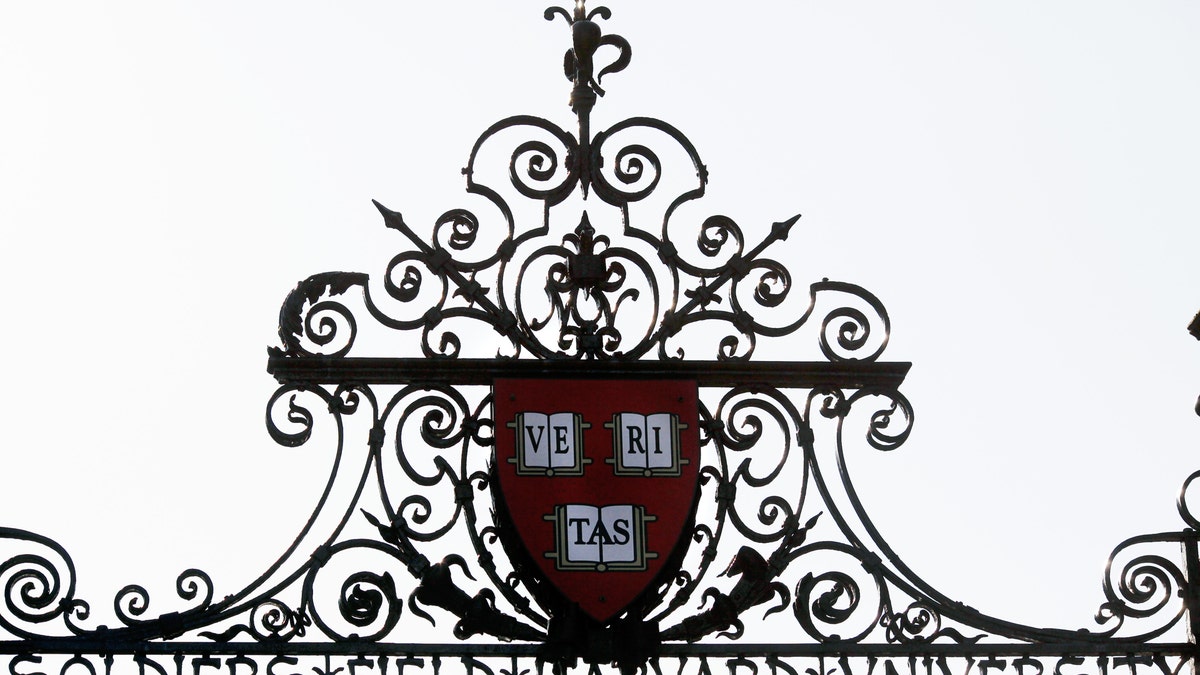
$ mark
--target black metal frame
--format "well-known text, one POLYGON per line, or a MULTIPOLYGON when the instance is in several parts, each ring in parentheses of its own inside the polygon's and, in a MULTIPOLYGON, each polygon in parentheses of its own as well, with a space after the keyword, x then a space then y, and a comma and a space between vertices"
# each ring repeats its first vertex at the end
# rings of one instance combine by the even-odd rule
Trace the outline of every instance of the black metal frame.
POLYGON ((268 403, 267 429, 282 446, 298 446, 318 435, 333 441, 335 466, 313 514, 290 548, 250 586, 218 600, 206 573, 186 570, 175 585, 185 609, 151 613, 148 590, 135 584, 122 589, 112 603, 118 627, 90 624, 90 605, 76 594, 76 572, 68 552, 47 536, 0 527, 0 542, 22 548, 1 564, 0 648, 15 675, 58 655, 62 669, 112 670, 115 655, 128 655, 140 672, 229 667, 291 667, 313 658, 318 673, 335 673, 333 658, 348 668, 418 667, 454 657, 471 669, 521 674, 523 665, 617 664, 624 672, 691 658, 702 673, 713 658, 729 667, 820 673, 880 668, 946 673, 950 657, 982 670, 1125 666, 1174 673, 1198 657, 1193 636, 1200 630, 1200 523, 1180 497, 1183 530, 1128 539, 1110 557, 1095 627, 1085 630, 1036 628, 985 615, 939 593, 904 564, 873 525, 851 481, 848 458, 859 446, 887 451, 902 446, 912 428, 913 410, 898 389, 911 364, 879 361, 891 332, 888 314, 879 299, 856 285, 820 279, 800 298, 787 265, 766 256, 800 216, 773 223, 756 243, 728 216, 678 223, 681 206, 703 196, 708 174, 694 146, 680 131, 660 120, 634 117, 592 135, 590 115, 604 76, 628 65, 631 47, 620 36, 604 35, 594 18, 610 18, 606 7, 587 11, 580 1, 573 12, 551 7, 544 16, 568 19, 574 41, 565 61, 579 133, 573 134, 540 117, 512 116, 487 129, 472 148, 466 168, 467 192, 483 198, 494 211, 490 225, 465 208, 448 210, 425 235, 377 202, 386 224, 408 240, 378 281, 359 273, 327 272, 302 281, 283 303, 278 326, 283 348, 270 348, 268 371, 282 384, 268 403), (534 601, 533 579, 501 549, 492 504, 490 382, 502 377, 696 380, 701 392, 702 485, 691 545, 674 577, 612 625, 570 629, 534 601), (657 194, 670 167, 650 141, 670 144, 695 174, 647 230, 631 214, 632 207, 657 194), (404 637, 414 618, 452 620, 455 639, 490 634, 500 644, 417 642, 404 637), (760 339, 812 344, 822 361, 752 361, 760 339), (790 610, 793 640, 751 641, 762 628, 746 618, 790 610), (506 186, 487 182, 477 164, 496 145, 509 157, 506 186), (550 217, 569 200, 591 197, 573 228, 550 217), (515 215, 505 190, 538 205, 541 221, 530 224, 515 215), (596 228, 588 212, 614 208, 620 227, 596 228), (359 338, 368 328, 384 337, 388 356, 379 356, 359 338), (681 346, 708 341, 712 359, 691 360, 681 346), (596 70, 602 46, 616 50, 612 62, 596 70), (499 342, 495 356, 469 353, 499 342), (1182 565, 1162 547, 1183 548, 1182 565))

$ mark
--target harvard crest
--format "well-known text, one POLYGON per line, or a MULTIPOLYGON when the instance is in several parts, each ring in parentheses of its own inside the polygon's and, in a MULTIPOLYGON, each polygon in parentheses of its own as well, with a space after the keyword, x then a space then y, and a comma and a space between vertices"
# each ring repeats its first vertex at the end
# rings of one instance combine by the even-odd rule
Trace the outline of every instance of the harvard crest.
MULTIPOLYGON (((497 427, 495 468, 505 544, 520 567, 554 587, 537 598, 553 613, 573 603, 599 623, 607 622, 633 606, 648 588, 670 575, 689 539, 697 494, 699 451, 697 387, 691 381, 532 380, 496 380, 493 391, 497 427)), ((545 589, 547 584, 537 583, 530 586, 545 589)))

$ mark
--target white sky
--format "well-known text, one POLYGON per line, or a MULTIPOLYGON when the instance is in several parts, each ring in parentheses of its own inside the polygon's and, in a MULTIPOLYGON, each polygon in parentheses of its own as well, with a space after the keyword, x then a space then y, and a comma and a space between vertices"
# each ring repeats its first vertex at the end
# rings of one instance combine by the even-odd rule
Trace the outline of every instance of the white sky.
MULTIPOLYGON (((1183 527, 1173 510, 1176 489, 1198 463, 1200 346, 1184 329, 1200 305, 1200 39, 1200 4, 1189 1, 1111 1, 639 3, 612 0, 608 29, 633 43, 633 65, 610 79, 595 115, 597 128, 637 114, 661 117, 689 135, 711 171, 704 211, 730 215, 747 230, 803 212, 787 260, 801 285, 827 277, 863 284, 888 306, 894 329, 885 359, 915 362, 904 388, 918 419, 909 443, 897 453, 853 457, 859 488, 884 535, 916 571, 954 597, 1003 618, 1070 628, 1085 626, 1101 600, 1099 584, 1107 552, 1128 535, 1183 527)), ((320 448, 276 448, 262 426, 263 407, 275 387, 264 369, 280 303, 296 281, 325 270, 379 273, 404 242, 383 227, 371 197, 420 224, 466 202, 460 170, 478 133, 503 116, 529 112, 571 126, 560 62, 569 40, 564 22, 544 23, 540 1, 538 2, 43 2, 0 5, 0 353, 6 354, 7 384, 0 396, 0 523, 54 536, 76 557, 84 597, 103 607, 126 582, 168 585, 188 565, 211 571, 220 597, 273 561, 305 516, 327 465, 320 448)))

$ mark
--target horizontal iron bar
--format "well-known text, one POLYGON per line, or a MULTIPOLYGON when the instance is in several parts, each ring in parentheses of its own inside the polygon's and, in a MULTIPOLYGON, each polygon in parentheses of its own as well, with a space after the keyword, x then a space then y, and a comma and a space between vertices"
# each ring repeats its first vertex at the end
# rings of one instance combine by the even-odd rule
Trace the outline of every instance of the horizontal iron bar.
POLYGON ((892 362, 666 361, 645 360, 628 362, 589 360, 367 358, 271 355, 266 369, 282 384, 386 384, 489 385, 498 378, 659 379, 696 380, 699 386, 719 386, 758 385, 786 388, 832 387, 854 389, 871 388, 894 389, 899 387, 911 366, 909 362, 892 362))
MULTIPOLYGON (((541 645, 529 643, 386 643, 358 642, 336 643, 204 642, 108 641, 69 638, 0 641, 0 654, 121 654, 213 656, 218 655, 279 656, 373 656, 462 657, 534 657, 540 651, 541 645)), ((1010 657, 1025 656, 1037 658, 1146 655, 1187 656, 1197 655, 1197 645, 1190 643, 1142 643, 1113 640, 1106 642, 948 644, 823 644, 715 643, 696 644, 668 643, 661 646, 658 656, 667 658, 694 657, 734 658, 791 657, 903 658, 908 657, 1010 657)))

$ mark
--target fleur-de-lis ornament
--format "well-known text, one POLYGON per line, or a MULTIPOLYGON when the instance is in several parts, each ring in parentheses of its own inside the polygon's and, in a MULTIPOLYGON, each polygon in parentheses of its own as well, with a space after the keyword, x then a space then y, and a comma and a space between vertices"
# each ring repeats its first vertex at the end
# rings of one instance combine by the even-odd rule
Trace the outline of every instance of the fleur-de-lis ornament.
POLYGON ((578 174, 585 198, 591 181, 591 168, 588 161, 590 153, 590 112, 599 96, 605 93, 600 83, 604 75, 623 70, 629 65, 632 53, 631 46, 625 38, 614 34, 605 35, 593 18, 597 16, 606 20, 611 18, 611 11, 606 7, 597 7, 589 12, 584 0, 577 0, 573 14, 558 6, 545 9, 544 16, 549 21, 560 15, 568 22, 572 31, 572 48, 566 51, 564 58, 564 72, 573 85, 569 103, 579 120, 579 152, 569 160, 578 174), (596 72, 595 55, 601 46, 615 46, 620 51, 616 59, 596 72))
POLYGON ((584 0, 578 0, 572 15, 560 7, 550 7, 545 12, 546 20, 552 20, 556 16, 562 16, 571 25, 573 46, 564 55, 564 70, 567 77, 574 84, 570 101, 571 107, 577 114, 585 115, 594 104, 597 95, 601 96, 605 93, 600 83, 604 75, 623 70, 631 61, 631 46, 623 37, 613 34, 605 35, 593 18, 598 17, 608 20, 612 12, 606 7, 597 7, 588 13, 584 0), (598 49, 605 45, 615 46, 619 51, 617 59, 596 72, 594 58, 598 49))

